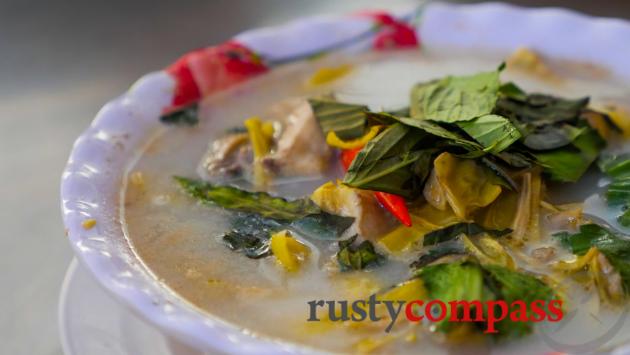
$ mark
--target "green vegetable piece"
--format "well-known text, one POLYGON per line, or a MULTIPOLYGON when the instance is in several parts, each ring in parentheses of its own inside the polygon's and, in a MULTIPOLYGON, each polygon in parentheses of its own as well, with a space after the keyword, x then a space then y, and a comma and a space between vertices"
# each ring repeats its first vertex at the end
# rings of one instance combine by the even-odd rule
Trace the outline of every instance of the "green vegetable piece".
POLYGON ((562 232, 552 235, 559 239, 561 243, 575 254, 579 255, 583 255, 592 247, 596 247, 607 256, 618 257, 630 261, 630 239, 626 236, 620 236, 599 225, 590 223, 580 226, 579 232, 572 234, 568 232, 562 232))
POLYGON ((589 98, 587 97, 574 100, 565 99, 549 95, 533 93, 523 98, 518 96, 502 97, 496 102, 496 106, 494 113, 511 119, 520 123, 535 126, 541 126, 563 122, 574 123, 577 121, 581 113, 587 106, 589 102, 589 98))
POLYGON ((335 215, 324 212, 308 215, 300 219, 294 221, 290 224, 289 228, 301 235, 314 239, 331 240, 335 240, 339 238, 341 234, 351 226, 354 222, 355 218, 335 215))
POLYGON ((502 84, 499 89, 500 94, 501 94, 507 97, 521 101, 525 101, 527 97, 527 95, 524 90, 522 90, 519 86, 512 82, 508 82, 502 84))
POLYGON ((316 214, 321 212, 318 206, 314 204, 311 200, 307 198, 290 201, 279 197, 274 197, 264 192, 251 192, 243 190, 230 186, 218 186, 202 181, 176 176, 175 179, 178 183, 186 192, 199 201, 205 204, 216 205, 228 209, 242 212, 255 213, 261 216, 278 220, 293 221, 312 214, 316 214))
POLYGON ((196 103, 166 114, 161 116, 160 119, 161 122, 168 125, 177 125, 192 126, 196 125, 199 121, 198 116, 198 105, 196 103))
POLYGON ((438 260, 443 257, 451 255, 463 255, 467 254, 466 248, 464 246, 461 242, 457 240, 441 243, 430 249, 426 252, 422 253, 418 259, 410 264, 410 268, 415 269, 419 269, 424 267, 438 260))
POLYGON ((271 255, 270 244, 270 239, 267 235, 267 238, 260 237, 259 235, 253 234, 242 233, 236 230, 234 230, 225 234, 222 239, 229 249, 234 251, 241 252, 249 258, 256 259, 262 258, 271 255))
POLYGON ((481 152, 484 148, 476 142, 468 139, 464 137, 455 131, 446 129, 435 122, 428 120, 420 120, 412 118, 390 115, 386 113, 369 113, 367 117, 372 118, 379 117, 381 121, 390 120, 390 122, 399 122, 405 125, 420 129, 426 133, 445 140, 450 145, 458 146, 470 151, 474 151, 481 152))
POLYGON ((419 185, 424 181, 430 169, 430 164, 434 151, 433 149, 413 151, 413 147, 426 136, 423 132, 401 124, 397 123, 390 126, 367 144, 355 157, 344 178, 344 183, 353 187, 391 193, 410 198, 415 197, 420 191, 419 185))
POLYGON ((623 178, 618 178, 613 180, 610 184, 606 186, 606 197, 608 204, 613 206, 617 205, 627 205, 630 201, 630 177, 623 178))
POLYGON ((527 147, 534 150, 550 150, 566 146, 572 142, 584 132, 585 127, 579 128, 566 124, 559 125, 561 126, 549 125, 543 126, 528 134, 523 141, 523 144, 527 147))
MULTIPOLYGON (((479 301, 483 303, 489 300, 504 300, 509 306, 515 301, 524 301, 527 306, 536 300, 549 301, 556 295, 550 287, 534 276, 497 265, 487 265, 481 266, 475 261, 459 261, 448 263, 443 263, 427 266, 417 271, 416 275, 422 279, 431 299, 438 299, 448 304, 449 301, 479 301)), ((533 326, 533 322, 514 322, 507 318, 495 324, 495 328, 499 331, 496 336, 502 338, 514 338, 523 336, 531 332, 533 326)), ((437 330, 446 333, 454 329, 455 323, 447 321, 451 316, 450 307, 447 307, 447 313, 444 320, 436 324, 437 330)), ((472 306, 468 317, 475 319, 478 310, 472 306)), ((481 311, 484 319, 487 319, 487 309, 481 311)), ((532 315, 529 308, 525 314, 528 318, 532 315)), ((485 328, 485 321, 480 324, 480 328, 485 328)), ((463 317, 463 311, 458 317, 463 317)), ((501 314, 497 310, 496 314, 501 314)), ((464 310, 460 308, 460 312, 464 310)))
POLYGON ((368 110, 367 106, 351 104, 341 103, 334 100, 326 99, 308 99, 315 116, 318 121, 323 132, 326 134, 331 131, 335 132, 338 137, 344 140, 354 139, 360 137, 364 134, 367 120, 365 114, 368 110))
POLYGON ((513 231, 510 229, 498 230, 486 229, 479 225, 473 222, 460 222, 428 233, 424 235, 423 245, 427 246, 445 242, 453 239, 462 234, 469 236, 474 236, 483 233, 487 233, 496 237, 500 237, 508 234, 513 231))
POLYGON ((494 110, 498 97, 498 91, 500 86, 499 77, 500 70, 484 72, 468 76, 449 76, 439 80, 416 85, 412 90, 410 112, 413 119, 426 119, 450 123, 462 121, 468 121, 478 117, 490 114, 494 110))
POLYGON ((617 218, 618 223, 623 226, 626 227, 630 227, 630 209, 629 209, 626 207, 625 211, 619 216, 617 218))
POLYGON ((504 117, 493 114, 487 114, 465 122, 458 122, 458 126, 483 146, 485 151, 496 154, 506 149, 521 137, 520 133, 510 121, 504 117))
MULTIPOLYGON (((451 301, 481 301, 492 298, 492 295, 487 293, 484 289, 482 269, 477 263, 467 262, 453 262, 451 263, 437 264, 428 266, 421 269, 416 274, 422 279, 427 290, 429 299, 440 300, 447 304, 451 301)), ((446 317, 442 321, 435 324, 438 331, 448 333, 457 323, 447 321, 451 316, 451 307, 446 307, 446 317)), ((469 315, 472 319, 476 318, 476 312, 473 307, 469 315)))
POLYGON ((338 245, 339 247, 339 251, 336 256, 339 264, 342 271, 357 270, 361 270, 379 265, 384 261, 384 257, 376 252, 371 242, 366 240, 355 246, 353 244, 357 238, 357 234, 347 240, 339 241, 338 245))
POLYGON ((613 178, 625 178, 630 177, 630 153, 626 153, 619 155, 610 155, 602 156, 598 162, 598 167, 599 165, 601 171, 613 178))
MULTIPOLYGON (((555 297, 554 291, 547 285, 537 278, 531 275, 513 270, 497 265, 484 265, 483 267, 486 281, 488 286, 492 291, 497 299, 504 300, 509 305, 516 301, 523 301, 527 306, 537 300, 549 301, 555 297)), ((514 322, 507 316, 506 319, 496 324, 498 332, 497 336, 503 338, 516 338, 524 336, 532 332, 533 322, 514 322)), ((528 306, 526 315, 528 318, 533 315, 528 306)))
POLYGON ((594 129, 585 128, 583 132, 576 138, 570 146, 550 151, 540 152, 532 154, 536 157, 538 162, 550 176, 552 180, 563 182, 575 182, 587 171, 590 166, 597 158, 600 152, 605 147, 605 142, 594 129))

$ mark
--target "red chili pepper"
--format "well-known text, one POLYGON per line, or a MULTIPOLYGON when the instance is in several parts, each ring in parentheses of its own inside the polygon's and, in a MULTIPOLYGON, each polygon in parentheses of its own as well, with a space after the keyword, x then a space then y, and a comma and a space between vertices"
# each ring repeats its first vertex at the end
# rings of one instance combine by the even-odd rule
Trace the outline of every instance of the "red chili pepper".
POLYGON ((382 206, 386 209, 403 224, 408 227, 412 227, 412 222, 405 201, 403 197, 397 195, 379 191, 375 191, 374 194, 376 198, 382 206))
MULTIPOLYGON (((375 191, 374 195, 381 205, 387 210, 403 224, 408 227, 412 227, 412 222, 404 198, 397 195, 379 191, 375 191)), ((346 171, 352 163, 357 154, 362 150, 362 146, 354 149, 344 150, 341 153, 341 163, 346 171)))
POLYGON ((359 148, 352 149, 342 150, 341 155, 341 161, 343 168, 347 171, 352 163, 357 154, 361 151, 363 147, 359 147, 359 148))

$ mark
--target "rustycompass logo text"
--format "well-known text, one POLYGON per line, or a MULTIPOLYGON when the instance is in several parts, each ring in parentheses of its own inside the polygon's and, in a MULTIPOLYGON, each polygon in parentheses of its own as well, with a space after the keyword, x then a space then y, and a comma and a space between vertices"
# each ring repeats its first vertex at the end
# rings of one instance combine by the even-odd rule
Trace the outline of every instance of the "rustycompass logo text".
POLYGON ((502 321, 521 322, 540 322, 544 321, 557 322, 563 318, 562 301, 558 299, 554 300, 535 300, 529 303, 522 300, 516 300, 509 303, 503 300, 454 300, 446 302, 438 299, 428 300, 397 301, 393 300, 379 300, 374 294, 366 300, 349 301, 345 300, 313 300, 308 302, 308 316, 307 321, 312 322, 326 321, 341 322, 360 322, 365 321, 378 322, 384 319, 390 319, 384 332, 390 332, 400 317, 411 322, 471 322, 478 323, 485 333, 498 333, 497 324, 502 321))

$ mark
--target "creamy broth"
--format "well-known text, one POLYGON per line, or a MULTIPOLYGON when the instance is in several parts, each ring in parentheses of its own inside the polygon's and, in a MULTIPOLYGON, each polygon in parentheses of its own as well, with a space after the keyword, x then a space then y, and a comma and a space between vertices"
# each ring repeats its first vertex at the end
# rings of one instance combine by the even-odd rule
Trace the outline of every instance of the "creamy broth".
MULTIPOLYGON (((365 337, 384 337, 383 326, 364 330, 308 322, 308 300, 359 300, 411 277, 408 265, 417 255, 417 251, 389 258, 384 266, 368 271, 338 273, 332 266, 336 243, 301 239, 313 252, 299 274, 289 274, 277 266, 274 258, 249 259, 226 248, 220 238, 229 228, 229 212, 217 207, 202 206, 181 192, 171 177, 175 175, 195 177, 199 160, 211 142, 232 127, 241 125, 244 119, 256 115, 265 118, 264 111, 272 104, 288 97, 308 97, 333 90, 341 101, 366 104, 372 109, 396 109, 406 105, 410 87, 415 83, 449 74, 463 74, 493 69, 503 60, 501 56, 470 57, 445 53, 404 53, 370 54, 352 58, 340 56, 287 65, 229 91, 204 99, 200 107, 200 123, 193 127, 160 128, 129 169, 130 180, 124 192, 124 212, 122 216, 129 240, 138 256, 161 283, 200 309, 261 336, 277 338, 335 352, 351 352, 356 350, 355 344, 365 337), (304 84, 317 68, 347 62, 356 67, 351 74, 327 86, 313 88, 304 84)), ((578 315, 557 332, 550 331, 558 325, 537 325, 538 331, 558 342, 578 344, 611 327, 620 316, 620 312, 603 309, 594 317, 598 304, 596 295, 584 292, 580 286, 568 279, 564 282, 569 298, 568 311, 575 310, 578 315)), ((414 341, 407 335, 412 331, 400 318, 390 336, 396 339, 378 350, 431 353, 445 353, 465 350, 478 353, 544 353, 555 349, 537 333, 517 341, 498 344, 484 343, 462 347, 446 346, 419 330, 414 341)), ((527 90, 546 92, 568 97, 590 96, 596 102, 630 97, 623 87, 607 79, 580 78, 563 74, 561 83, 541 80, 521 72, 508 70, 501 75, 504 81, 512 80, 527 90)), ((326 176, 277 181, 271 188, 272 193, 288 197, 303 197, 325 182, 343 176, 340 168, 334 166, 326 176)), ((597 191, 597 177, 588 177, 551 197, 559 201, 580 202, 597 191)), ((630 321, 606 345, 618 344, 629 338, 630 321)), ((612 223, 614 216, 599 212, 604 209, 586 208, 588 212, 612 223)), ((543 237, 538 245, 548 245, 552 242, 543 237)))

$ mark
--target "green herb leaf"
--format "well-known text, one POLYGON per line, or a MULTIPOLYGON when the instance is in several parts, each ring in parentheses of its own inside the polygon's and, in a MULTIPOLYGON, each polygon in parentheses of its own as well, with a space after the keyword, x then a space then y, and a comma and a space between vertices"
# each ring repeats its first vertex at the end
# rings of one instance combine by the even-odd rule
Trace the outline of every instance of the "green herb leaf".
POLYGON ((529 148, 535 150, 550 150, 566 146, 572 142, 583 133, 586 127, 580 128, 566 124, 562 124, 558 126, 554 125, 547 125, 536 129, 528 134, 523 141, 523 144, 529 148))
POLYGON ((458 122, 457 125, 484 147, 484 150, 495 154, 508 148, 513 143, 518 140, 521 136, 520 132, 512 124, 509 120, 504 117, 493 114, 487 114, 468 121, 458 122))
MULTIPOLYGON (((492 291, 497 299, 503 300, 510 305, 515 301, 522 301, 529 305, 533 302, 539 300, 548 301, 554 298, 555 294, 553 290, 543 282, 537 278, 528 274, 511 270, 502 266, 489 264, 483 266, 484 274, 487 285, 492 291)), ((521 337, 532 332, 533 322, 514 322, 508 317, 504 320, 497 323, 498 336, 502 338, 512 338, 521 337)), ((527 316, 530 317, 532 312, 528 307, 527 316)))
MULTIPOLYGON (((535 300, 549 301, 556 295, 550 287, 534 276, 497 265, 483 265, 470 261, 457 261, 449 263, 443 263, 427 266, 415 272, 423 281, 430 299, 439 299, 446 303, 453 301, 473 301, 504 300, 508 305, 520 299, 528 305, 535 300)), ((495 324, 498 331, 497 337, 506 338, 522 337, 532 331, 532 322, 513 322, 509 318, 495 324)), ((449 307, 444 321, 437 323, 437 330, 446 333, 454 329, 455 323, 447 321, 451 316, 449 307)), ((477 310, 473 306, 468 316, 472 319, 476 318, 477 310)), ((484 319, 488 319, 485 308, 482 312, 484 319)), ((531 316, 530 309, 526 316, 531 316)), ((483 321, 481 327, 485 326, 483 321)), ((462 313, 459 317, 465 316, 462 313)))
POLYGON ((512 178, 508 172, 494 159, 491 157, 485 156, 477 160, 480 162, 491 170, 496 178, 494 182, 510 190, 518 190, 518 186, 516 182, 512 178))
POLYGON ((222 238, 230 250, 241 252, 250 258, 255 259, 262 258, 271 255, 270 245, 270 241, 269 237, 265 238, 261 238, 260 236, 254 234, 240 233, 236 229, 225 234, 222 238))
POLYGON ((613 206, 626 205, 630 202, 630 177, 626 177, 624 178, 620 178, 614 179, 611 183, 606 186, 606 199, 609 205, 613 206))
POLYGON ((607 256, 619 257, 630 261, 630 239, 625 236, 620 236, 597 224, 587 224, 580 226, 579 232, 572 234, 568 232, 561 232, 552 235, 559 239, 561 243, 575 254, 579 255, 583 255, 592 247, 596 247, 607 256))
MULTIPOLYGON (((465 262, 453 262, 427 266, 419 270, 416 274, 422 279, 427 290, 429 299, 433 299, 440 300, 447 304, 451 301, 482 301, 493 297, 484 290, 482 270, 477 263, 465 262)), ((446 333, 450 331, 456 323, 449 322, 448 320, 451 316, 451 308, 447 306, 447 311, 446 316, 443 321, 436 323, 437 330, 446 333)), ((475 318, 475 311, 471 310, 470 314, 471 318, 475 318)))
POLYGON ((280 220, 285 220, 290 221, 299 219, 308 215, 320 213, 322 211, 308 198, 290 201, 279 197, 274 197, 264 192, 251 192, 243 190, 230 186, 218 186, 202 181, 176 176, 175 179, 178 183, 186 192, 199 201, 205 204, 216 205, 231 210, 258 214, 264 217, 280 220))
POLYGON ((390 126, 367 144, 357 155, 344 178, 344 183, 353 187, 391 193, 406 197, 414 197, 419 191, 418 187, 427 175, 430 168, 430 158, 435 150, 427 150, 413 151, 413 147, 426 135, 421 131, 397 123, 390 126))
POLYGON ((619 155, 610 155, 602 156, 598 162, 601 171, 613 178, 623 178, 630 177, 630 153, 626 153, 619 155))
POLYGON ((195 103, 189 106, 184 107, 172 112, 165 114, 160 117, 160 121, 165 124, 170 125, 183 125, 192 126, 196 125, 199 121, 198 116, 198 104, 195 103))
POLYGON ((233 251, 240 252, 249 258, 256 259, 271 255, 270 246, 270 234, 282 228, 282 224, 274 220, 263 218, 253 214, 241 213, 237 213, 231 217, 231 222, 232 229, 221 237, 226 246, 233 251))
POLYGON ((496 237, 500 237, 508 234, 513 231, 510 229, 498 230, 486 229, 479 225, 473 222, 460 222, 425 234, 423 241, 423 245, 426 246, 437 244, 453 239, 462 234, 469 236, 474 236, 483 233, 487 233, 496 237))
POLYGON ((600 157, 598 164, 601 170, 613 179, 606 187, 606 199, 609 206, 622 206, 622 214, 617 217, 618 223, 625 227, 630 227, 630 153, 618 155, 609 155, 600 157))
POLYGON ((355 218, 335 215, 324 212, 309 215, 294 221, 290 224, 289 228, 299 234, 313 239, 332 240, 338 239, 354 222, 355 218))
POLYGON ((592 247, 596 247, 608 260, 611 264, 621 275, 626 293, 630 293, 630 237, 623 235, 616 234, 605 228, 596 224, 588 224, 580 226, 579 232, 572 234, 568 232, 562 232, 552 235, 559 239, 562 245, 569 249, 573 253, 577 255, 583 255, 592 247))
POLYGON ((366 127, 366 119, 365 112, 369 110, 366 106, 360 105, 341 103, 333 100, 313 99, 308 99, 314 114, 320 125, 325 135, 332 130, 339 138, 346 140, 357 138, 363 135, 366 127))
POLYGON ((507 150, 509 151, 504 151, 496 155, 495 156, 503 162, 515 168, 528 168, 537 163, 535 157, 528 152, 511 149, 507 150))
POLYGON ((440 80, 416 85, 412 90, 410 111, 413 119, 427 119, 436 121, 449 122, 469 121, 475 118, 489 114, 494 110, 498 96, 498 92, 500 84, 499 79, 499 71, 484 72, 468 76, 449 76, 440 80))
POLYGON ((540 126, 564 122, 576 122, 581 114, 582 110, 586 109, 590 99, 587 97, 574 100, 565 99, 543 94, 530 94, 523 98, 519 96, 501 97, 496 103, 495 113, 526 125, 540 126))
POLYGON ((384 122, 387 118, 391 122, 399 122, 405 125, 420 129, 426 133, 445 140, 450 145, 458 146, 470 151, 475 151, 482 152, 483 148, 477 142, 467 139, 455 131, 450 131, 437 123, 429 120, 420 120, 412 118, 396 116, 385 113, 369 113, 367 117, 374 118, 379 117, 384 122))
POLYGON ((558 149, 550 151, 540 152, 534 154, 539 164, 543 167, 545 172, 549 174, 553 180, 564 182, 576 182, 585 173, 590 166, 597 158, 600 152, 606 144, 596 131, 590 128, 585 128, 583 132, 575 139, 571 145, 558 149))
POLYGON ((618 223, 623 226, 626 227, 630 227, 630 209, 627 208, 627 205, 626 208, 624 212, 619 216, 617 218, 618 223))
POLYGON ((357 270, 361 270, 378 265, 384 260, 384 256, 380 255, 375 251, 374 247, 370 241, 366 240, 362 242, 357 246, 353 245, 357 237, 356 235, 346 240, 338 242, 339 250, 336 256, 339 264, 342 271, 357 270))
POLYGON ((463 244, 458 240, 454 240, 447 242, 439 244, 420 255, 418 259, 410 264, 410 268, 415 269, 419 269, 424 267, 446 256, 453 255, 463 255, 468 254, 463 244))
POLYGON ((499 89, 500 94, 501 94, 510 98, 515 99, 520 101, 524 101, 527 99, 527 95, 525 91, 523 90, 513 82, 508 82, 502 84, 499 89))

